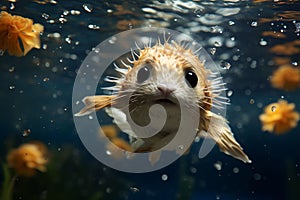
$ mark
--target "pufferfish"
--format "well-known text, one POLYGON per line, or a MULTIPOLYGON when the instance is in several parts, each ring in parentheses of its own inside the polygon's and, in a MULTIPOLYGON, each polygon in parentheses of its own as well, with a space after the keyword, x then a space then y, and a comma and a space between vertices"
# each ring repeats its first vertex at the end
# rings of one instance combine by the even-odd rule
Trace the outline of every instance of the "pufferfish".
MULTIPOLYGON (((199 113, 199 119, 196 123, 197 127, 197 133, 194 137, 207 137, 214 140, 217 144, 221 151, 238 159, 246 163, 251 163, 251 161, 235 139, 226 119, 212 111, 213 106, 220 107, 226 103, 226 97, 219 97, 221 86, 220 77, 210 81, 207 77, 213 73, 204 67, 204 62, 201 62, 199 57, 196 52, 175 42, 166 41, 163 45, 160 41, 152 46, 146 46, 142 49, 138 47, 139 53, 134 51, 132 60, 129 59, 130 64, 122 62, 124 66, 120 67, 115 64, 116 71, 120 73, 122 77, 107 77, 106 80, 116 84, 108 89, 115 91, 108 95, 102 95, 88 96, 83 99, 85 107, 75 115, 80 116, 88 114, 105 108, 106 112, 112 117, 121 130, 129 135, 132 148, 134 153, 152 152, 161 148, 172 140, 177 132, 181 119, 181 109, 186 109, 193 120, 195 113, 199 113), (139 126, 146 126, 151 120, 149 116, 149 109, 156 104, 163 106, 167 115, 167 118, 161 130, 156 134, 149 137, 139 137, 136 131, 131 125, 129 118, 139 126)), ((163 113, 159 111, 151 115, 159 120, 163 113)), ((189 134, 188 129, 184 134, 189 134)))

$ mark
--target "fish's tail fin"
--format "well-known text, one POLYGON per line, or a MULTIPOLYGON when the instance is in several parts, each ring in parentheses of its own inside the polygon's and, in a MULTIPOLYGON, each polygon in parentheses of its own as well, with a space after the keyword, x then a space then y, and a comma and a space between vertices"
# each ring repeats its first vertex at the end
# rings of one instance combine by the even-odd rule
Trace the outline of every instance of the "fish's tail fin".
POLYGON ((83 116, 91 113, 91 112, 100 110, 103 108, 107 107, 112 106, 113 102, 113 99, 116 97, 113 95, 97 95, 95 96, 88 96, 86 97, 82 100, 85 105, 85 107, 79 111, 79 112, 74 115, 77 116, 83 116))
POLYGON ((213 139, 218 145, 220 150, 226 154, 229 155, 246 163, 251 163, 251 161, 248 157, 243 151, 243 149, 240 145, 235 139, 230 127, 229 126, 227 121, 224 117, 211 113, 211 118, 208 131, 207 132, 207 136, 213 139))

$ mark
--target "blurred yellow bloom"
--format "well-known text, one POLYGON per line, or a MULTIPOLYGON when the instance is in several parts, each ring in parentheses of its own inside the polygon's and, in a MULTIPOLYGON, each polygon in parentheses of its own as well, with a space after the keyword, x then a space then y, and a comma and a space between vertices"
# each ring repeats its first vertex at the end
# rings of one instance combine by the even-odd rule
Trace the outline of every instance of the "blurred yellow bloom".
POLYGON ((47 157, 48 152, 46 146, 43 144, 39 142, 35 142, 33 143, 29 143, 21 145, 19 148, 11 150, 7 156, 7 158, 8 166, 14 169, 19 176, 32 176, 36 173, 36 169, 43 172, 47 170, 45 166, 48 162, 47 157))
POLYGON ((272 86, 279 89, 283 89, 288 91, 298 89, 296 88, 300 87, 300 69, 293 67, 289 65, 283 65, 274 72, 272 76, 271 81, 272 86))
POLYGON ((40 48, 40 33, 43 32, 44 27, 39 24, 33 24, 33 20, 19 16, 13 16, 3 10, 0 14, 0 50, 5 51, 7 50, 10 55, 21 56, 25 55, 33 48, 40 48))
POLYGON ((295 110, 294 112, 295 106, 296 105, 292 103, 288 104, 288 102, 284 100, 280 100, 276 103, 272 103, 265 107, 264 112, 264 113, 259 116, 259 118, 262 123, 262 130, 276 133, 277 134, 282 134, 288 131, 297 126, 297 124, 300 118, 299 114, 295 110))

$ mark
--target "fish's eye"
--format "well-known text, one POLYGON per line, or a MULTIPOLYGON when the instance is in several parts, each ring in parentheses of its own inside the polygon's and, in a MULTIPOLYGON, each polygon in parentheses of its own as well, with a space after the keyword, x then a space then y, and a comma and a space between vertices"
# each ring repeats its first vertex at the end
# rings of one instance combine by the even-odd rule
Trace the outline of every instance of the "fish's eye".
POLYGON ((150 76, 151 72, 150 66, 146 65, 146 66, 141 67, 138 72, 137 75, 137 83, 141 84, 142 83, 146 81, 150 76))
POLYGON ((196 87, 198 82, 198 78, 194 71, 189 69, 190 70, 186 70, 185 73, 185 78, 186 82, 189 87, 194 88, 196 87))

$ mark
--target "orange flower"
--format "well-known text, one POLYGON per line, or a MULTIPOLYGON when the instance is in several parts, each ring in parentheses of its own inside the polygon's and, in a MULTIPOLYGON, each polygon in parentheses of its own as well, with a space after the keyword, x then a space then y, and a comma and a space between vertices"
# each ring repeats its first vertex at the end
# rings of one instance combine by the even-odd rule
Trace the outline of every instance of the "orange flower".
POLYGON ((33 24, 33 20, 19 16, 13 16, 3 10, 0 14, 0 50, 4 51, 8 51, 9 55, 21 56, 25 55, 33 48, 40 48, 40 33, 43 32, 44 27, 39 24, 33 24))
POLYGON ((299 49, 300 41, 298 38, 297 40, 291 41, 293 42, 288 42, 283 44, 279 44, 272 47, 270 49, 271 52, 274 53, 278 55, 288 55, 286 56, 296 55, 300 53, 300 47, 299 49))
POLYGON ((277 134, 282 134, 288 131, 297 126, 297 124, 300 118, 299 113, 293 110, 295 109, 295 104, 291 103, 292 104, 288 104, 288 102, 284 100, 280 100, 276 103, 273 103, 265 107, 264 114, 259 115, 259 118, 263 125, 262 130, 276 133, 277 134))
POLYGON ((30 143, 21 145, 20 147, 9 152, 8 157, 7 155, 8 166, 14 168, 15 172, 16 170, 17 175, 24 176, 32 176, 36 173, 36 169, 43 172, 47 170, 45 166, 48 162, 47 157, 47 149, 44 144, 43 144, 39 142, 33 142, 35 143, 30 143))
POLYGON ((271 79, 271 83, 273 87, 286 90, 288 91, 290 90, 294 90, 298 87, 300 87, 300 70, 297 68, 293 67, 289 65, 284 65, 275 71, 271 79))

